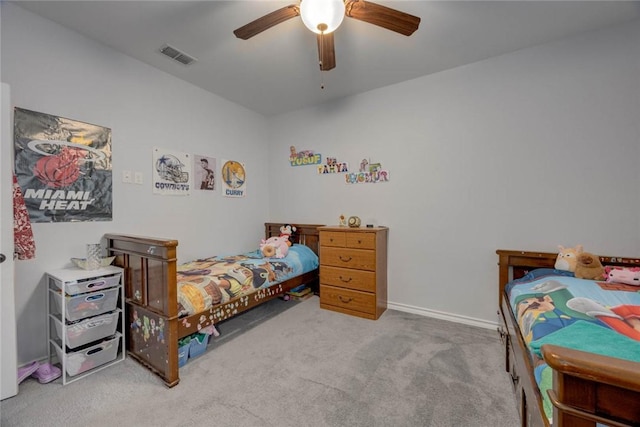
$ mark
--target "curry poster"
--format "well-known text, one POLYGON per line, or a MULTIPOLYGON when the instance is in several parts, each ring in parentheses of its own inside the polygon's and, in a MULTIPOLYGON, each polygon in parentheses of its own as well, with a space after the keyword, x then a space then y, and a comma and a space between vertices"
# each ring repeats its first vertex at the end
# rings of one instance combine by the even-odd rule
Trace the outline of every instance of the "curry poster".
POLYGON ((32 222, 112 221, 112 158, 111 129, 74 120, 19 108, 14 109, 14 119, 15 172, 32 222))

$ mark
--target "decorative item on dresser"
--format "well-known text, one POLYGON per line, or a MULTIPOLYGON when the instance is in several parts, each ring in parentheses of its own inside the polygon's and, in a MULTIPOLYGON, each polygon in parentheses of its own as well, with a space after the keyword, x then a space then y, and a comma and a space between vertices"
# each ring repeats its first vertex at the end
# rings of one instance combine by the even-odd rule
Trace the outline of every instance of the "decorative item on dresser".
POLYGON ((320 304, 321 308, 340 312, 360 317, 377 320, 387 307, 387 247, 388 227, 360 228, 333 227, 319 227, 320 245, 320 304))

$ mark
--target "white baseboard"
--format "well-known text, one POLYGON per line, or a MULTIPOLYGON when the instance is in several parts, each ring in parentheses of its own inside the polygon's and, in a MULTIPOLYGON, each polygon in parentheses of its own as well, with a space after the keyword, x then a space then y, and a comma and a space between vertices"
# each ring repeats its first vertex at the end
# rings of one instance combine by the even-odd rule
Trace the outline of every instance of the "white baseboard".
POLYGON ((443 312, 398 303, 388 302, 387 305, 388 308, 400 311, 449 321, 489 329, 495 329, 498 327, 498 323, 455 314, 443 312))

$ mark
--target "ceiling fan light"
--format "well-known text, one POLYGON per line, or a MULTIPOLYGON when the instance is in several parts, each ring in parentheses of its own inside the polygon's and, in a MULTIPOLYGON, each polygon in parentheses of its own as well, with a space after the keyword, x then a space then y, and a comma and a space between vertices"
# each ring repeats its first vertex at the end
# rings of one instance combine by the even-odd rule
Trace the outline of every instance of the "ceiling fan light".
POLYGON ((344 18, 345 10, 344 0, 302 0, 300 6, 300 14, 304 25, 312 31, 319 34, 322 32, 326 34, 332 32, 339 27, 344 18))

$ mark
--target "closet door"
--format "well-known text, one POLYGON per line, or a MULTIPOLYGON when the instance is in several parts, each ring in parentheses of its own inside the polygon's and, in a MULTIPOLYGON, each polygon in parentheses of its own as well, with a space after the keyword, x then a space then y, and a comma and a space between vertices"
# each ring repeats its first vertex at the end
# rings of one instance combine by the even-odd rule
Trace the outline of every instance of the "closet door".
POLYGON ((17 355, 14 284, 14 268, 13 255, 14 251, 13 230, 12 170, 13 136, 12 117, 9 86, 3 82, 1 86, 0 155, 0 255, 0 259, 4 260, 0 265, 0 329, 2 340, 0 347, 0 398, 4 399, 16 395, 18 391, 17 376, 17 355))

